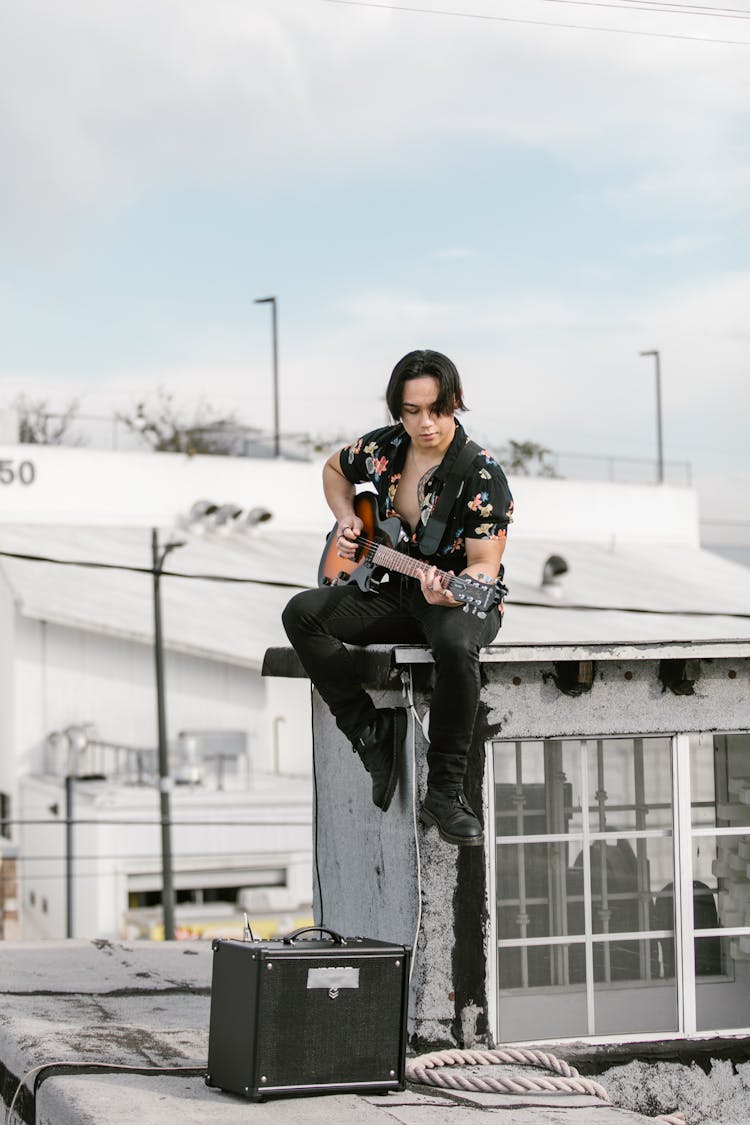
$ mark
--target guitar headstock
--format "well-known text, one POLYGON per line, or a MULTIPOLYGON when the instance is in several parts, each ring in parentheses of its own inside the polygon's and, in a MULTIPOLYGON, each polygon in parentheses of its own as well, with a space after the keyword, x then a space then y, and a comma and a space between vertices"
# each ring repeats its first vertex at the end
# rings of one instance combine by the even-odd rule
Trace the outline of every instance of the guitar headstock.
POLYGON ((508 593, 507 588, 498 582, 484 582, 467 574, 451 578, 448 587, 457 601, 463 603, 464 612, 469 612, 478 616, 482 617, 508 593))

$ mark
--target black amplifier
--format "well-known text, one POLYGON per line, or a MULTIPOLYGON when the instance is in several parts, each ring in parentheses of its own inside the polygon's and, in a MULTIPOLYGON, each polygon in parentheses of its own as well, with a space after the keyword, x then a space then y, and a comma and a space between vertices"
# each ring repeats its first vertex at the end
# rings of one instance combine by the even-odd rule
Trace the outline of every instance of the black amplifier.
POLYGON ((346 938, 323 927, 307 927, 273 940, 214 940, 207 1084, 256 1100, 283 1094, 354 1092, 384 1092, 404 1089, 410 948, 360 937, 346 938))

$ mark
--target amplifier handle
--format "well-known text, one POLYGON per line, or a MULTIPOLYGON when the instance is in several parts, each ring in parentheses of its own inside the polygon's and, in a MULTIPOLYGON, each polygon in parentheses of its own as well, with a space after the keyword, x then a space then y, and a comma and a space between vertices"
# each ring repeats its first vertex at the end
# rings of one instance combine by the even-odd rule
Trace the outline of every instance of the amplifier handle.
POLYGON ((328 934, 333 940, 335 944, 342 945, 346 945, 346 940, 341 934, 326 927, 318 926, 309 926, 299 928, 292 932, 284 936, 282 940, 284 944, 293 945, 298 937, 303 934, 309 932, 315 932, 323 934, 328 934))

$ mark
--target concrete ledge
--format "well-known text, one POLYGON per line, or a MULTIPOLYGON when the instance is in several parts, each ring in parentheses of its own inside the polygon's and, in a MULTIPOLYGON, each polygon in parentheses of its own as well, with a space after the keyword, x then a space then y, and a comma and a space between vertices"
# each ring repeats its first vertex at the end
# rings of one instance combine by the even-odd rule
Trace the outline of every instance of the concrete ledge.
POLYGON ((418 1087, 380 1097, 351 1095, 281 1098, 251 1105, 244 1099, 206 1086, 202 1076, 207 1062, 212 954, 210 943, 129 943, 71 941, 51 943, 0 943, 0 1000, 4 1017, 0 1026, 0 1068, 5 1106, 11 1103, 19 1081, 32 1068, 66 1061, 85 1068, 44 1074, 34 1097, 34 1075, 28 1076, 13 1119, 31 1125, 157 1125, 204 1125, 208 1119, 215 1125, 368 1125, 481 1125, 490 1113, 498 1115, 502 1125, 643 1125, 648 1119, 618 1110, 594 1098, 461 1094, 418 1087), (140 1074, 95 1069, 100 1063, 143 1068, 185 1068, 186 1074, 140 1074))
MULTIPOLYGON (((394 655, 397 650, 394 645, 373 645, 365 647, 347 646, 353 658, 358 675, 371 686, 383 688, 398 682, 394 668, 395 664, 394 655)), ((291 678, 306 678, 306 674, 296 653, 290 646, 266 649, 262 666, 262 675, 268 677, 291 678)))

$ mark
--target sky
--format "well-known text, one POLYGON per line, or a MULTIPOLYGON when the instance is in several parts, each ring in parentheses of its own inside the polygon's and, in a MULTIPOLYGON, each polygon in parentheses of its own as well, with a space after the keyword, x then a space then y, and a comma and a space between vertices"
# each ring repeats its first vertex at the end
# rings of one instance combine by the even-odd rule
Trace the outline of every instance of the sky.
POLYGON ((452 356, 463 376, 469 432, 491 448, 527 438, 560 452, 656 459, 655 359, 638 353, 658 349, 661 362, 664 455, 668 463, 690 462, 704 520, 744 522, 750 543, 750 0, 730 0, 727 8, 644 0, 457 0, 397 5, 319 0, 6 0, 0 20, 0 153, 0 408, 21 392, 60 410, 74 397, 83 413, 112 414, 163 388, 184 405, 199 403, 269 430, 273 421, 270 310, 254 300, 274 294, 278 302, 281 431, 350 438, 385 421, 384 386, 396 359, 414 348, 431 347, 452 356))

